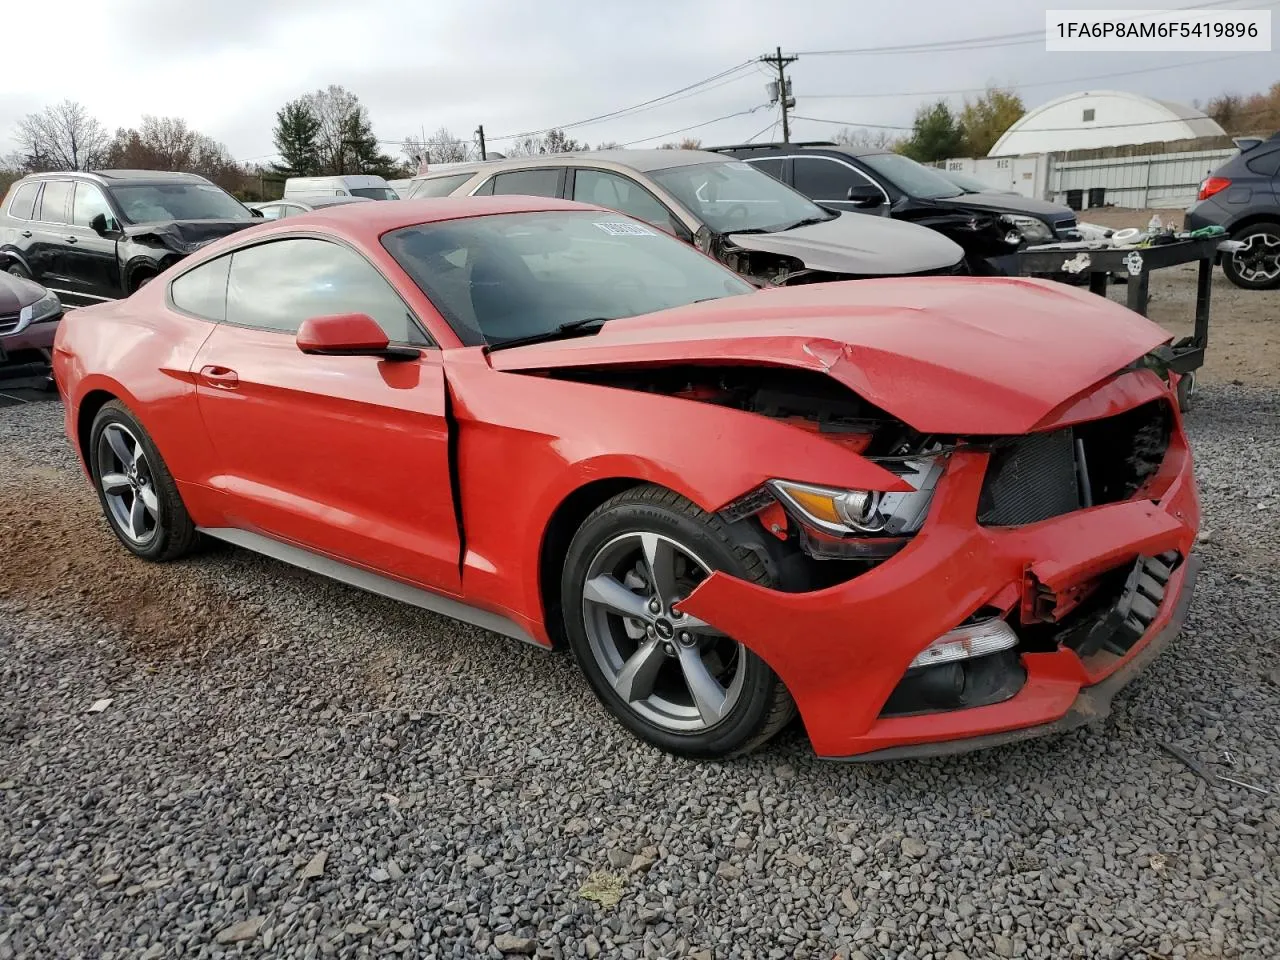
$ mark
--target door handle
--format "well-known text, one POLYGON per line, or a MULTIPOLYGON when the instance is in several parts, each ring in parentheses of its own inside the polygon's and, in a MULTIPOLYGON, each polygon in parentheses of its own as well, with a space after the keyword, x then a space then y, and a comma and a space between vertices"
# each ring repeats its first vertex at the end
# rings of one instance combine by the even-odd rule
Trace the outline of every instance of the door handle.
POLYGON ((71 243, 69 244, 74 244, 78 242, 78 238, 72 235, 65 237, 66 242, 71 243))
POLYGON ((25 238, 29 238, 33 235, 31 230, 22 230, 19 235, 25 238))
POLYGON ((206 365, 200 370, 199 377, 207 385, 221 389, 234 389, 238 384, 238 376, 235 371, 225 367, 214 365, 206 365))

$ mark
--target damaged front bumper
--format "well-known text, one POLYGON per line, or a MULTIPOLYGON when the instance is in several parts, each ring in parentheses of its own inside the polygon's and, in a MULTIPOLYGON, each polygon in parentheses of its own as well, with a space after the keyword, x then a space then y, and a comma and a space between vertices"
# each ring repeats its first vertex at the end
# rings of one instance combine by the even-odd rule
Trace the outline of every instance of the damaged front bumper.
POLYGON ((976 521, 989 453, 958 450, 938 486, 928 523, 904 550, 877 567, 834 587, 803 593, 784 593, 715 573, 680 606, 741 641, 775 669, 794 697, 816 753, 829 758, 879 759, 966 751, 1070 728, 1105 714, 1112 696, 1177 633, 1191 596, 1197 562, 1190 554, 1200 519, 1191 458, 1178 428, 1177 440, 1167 450, 1158 489, 1147 490, 1141 498, 1091 507, 1022 526, 982 526, 976 521), (982 611, 996 611, 1016 626, 1021 642, 1006 654, 1014 665, 980 706, 894 711, 891 702, 922 650, 982 611), (1113 616, 1139 559, 1160 557, 1172 568, 1157 594, 1158 602, 1142 600, 1143 614, 1118 643, 1095 626, 1113 616), (1060 621, 1025 629, 1020 617, 1044 611, 1065 611, 1060 621), (1080 600, 1117 581, 1121 586, 1094 610, 1080 600))

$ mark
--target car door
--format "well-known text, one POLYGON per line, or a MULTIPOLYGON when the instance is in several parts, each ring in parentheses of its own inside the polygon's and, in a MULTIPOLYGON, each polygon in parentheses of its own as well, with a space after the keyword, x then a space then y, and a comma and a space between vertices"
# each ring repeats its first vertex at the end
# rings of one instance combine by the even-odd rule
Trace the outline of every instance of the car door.
POLYGON ((44 180, 32 222, 28 225, 32 235, 28 240, 28 263, 33 279, 74 303, 84 303, 69 287, 65 255, 67 245, 69 212, 73 187, 72 180, 44 180))
POLYGON ((883 213, 887 208, 888 196, 879 185, 851 165, 834 158, 822 156, 798 156, 792 158, 792 187, 816 202, 832 208, 863 213, 883 213), (849 199, 850 190, 873 191, 884 198, 884 204, 872 207, 856 204, 849 199))
POLYGON ((216 455, 219 470, 206 483, 225 494, 226 511, 233 524, 434 590, 458 593, 460 542, 452 494, 443 361, 390 283, 358 252, 334 240, 289 236, 238 249, 227 257, 225 315, 193 362, 199 408, 216 455), (419 360, 394 362, 367 356, 304 355, 295 344, 296 329, 308 317, 363 312, 377 320, 392 342, 423 347, 419 360))
POLYGON ((74 187, 71 214, 64 257, 68 288, 82 299, 93 302, 116 298, 125 295, 116 251, 119 223, 101 187, 85 181, 76 181, 74 187), (91 226, 94 218, 100 214, 104 217, 107 229, 105 235, 98 234, 91 226))
POLYGON ((692 237, 675 213, 638 182, 617 172, 603 169, 579 167, 571 170, 569 183, 566 188, 566 194, 571 199, 616 210, 688 241, 692 237))

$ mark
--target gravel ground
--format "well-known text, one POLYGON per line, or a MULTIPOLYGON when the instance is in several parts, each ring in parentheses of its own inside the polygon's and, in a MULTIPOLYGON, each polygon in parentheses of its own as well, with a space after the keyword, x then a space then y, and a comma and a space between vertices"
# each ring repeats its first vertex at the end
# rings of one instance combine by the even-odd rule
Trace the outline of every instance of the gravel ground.
POLYGON ((164 568, 129 559, 109 534, 60 434, 60 407, 48 401, 0 411, 0 957, 494 957, 525 950, 544 957, 965 958, 1005 957, 1276 958, 1280 944, 1280 651, 1280 390, 1206 386, 1190 422, 1204 485, 1206 565, 1185 634, 1122 696, 1103 727, 955 759, 855 767, 815 760, 798 729, 745 761, 695 765, 634 742, 596 704, 567 657, 547 654, 224 547, 164 568), (1171 743, 1210 769, 1271 790, 1270 796, 1200 777, 1161 747, 1171 743))

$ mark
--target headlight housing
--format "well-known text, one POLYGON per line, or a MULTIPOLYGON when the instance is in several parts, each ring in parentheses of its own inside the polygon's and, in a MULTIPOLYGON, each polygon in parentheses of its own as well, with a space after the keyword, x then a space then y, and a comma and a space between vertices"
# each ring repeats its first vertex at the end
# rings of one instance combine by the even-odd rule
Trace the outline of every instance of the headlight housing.
POLYGON ((1000 219, 1002 224, 1015 230, 1023 240, 1030 242, 1044 242, 1054 239, 1054 234, 1044 222, 1034 217, 1024 215, 1004 214, 1000 219))
POLYGON ((23 307, 19 313, 19 324, 23 326, 53 319, 62 314, 62 306, 56 294, 50 290, 41 298, 33 303, 23 307))
POLYGON ((833 488, 778 479, 770 480, 768 486, 782 502, 803 521, 824 532, 844 536, 880 535, 898 537, 915 533, 924 523, 937 481, 943 471, 943 457, 925 456, 901 463, 901 476, 914 488, 907 492, 887 492, 833 488))

